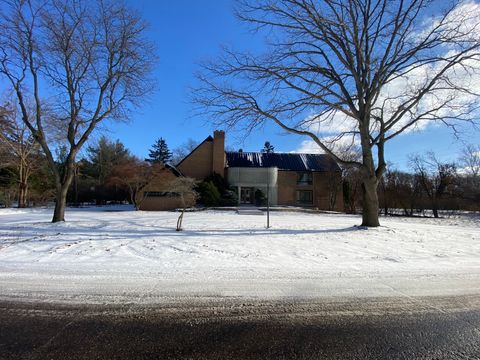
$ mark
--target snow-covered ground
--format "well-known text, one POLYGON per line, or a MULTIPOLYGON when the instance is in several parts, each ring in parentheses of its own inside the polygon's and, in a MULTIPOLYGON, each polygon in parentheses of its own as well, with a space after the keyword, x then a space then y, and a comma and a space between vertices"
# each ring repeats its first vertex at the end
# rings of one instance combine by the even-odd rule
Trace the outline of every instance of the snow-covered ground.
POLYGON ((50 224, 52 209, 0 209, 0 297, 50 301, 151 303, 174 298, 248 297, 252 298, 398 296, 480 294, 480 218, 473 216, 448 219, 382 218, 382 228, 359 229, 360 217, 350 215, 271 212, 271 229, 265 229, 265 216, 239 215, 233 212, 211 211, 186 213, 183 232, 175 232, 176 212, 135 212, 128 208, 105 207, 67 210, 67 223, 50 224))

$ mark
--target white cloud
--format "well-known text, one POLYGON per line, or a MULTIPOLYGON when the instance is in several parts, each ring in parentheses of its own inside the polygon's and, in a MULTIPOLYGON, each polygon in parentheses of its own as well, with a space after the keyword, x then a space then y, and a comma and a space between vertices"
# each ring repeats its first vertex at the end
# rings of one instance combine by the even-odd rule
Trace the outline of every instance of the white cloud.
MULTIPOLYGON (((403 133, 425 130, 429 125, 437 123, 431 120, 441 117, 446 119, 471 112, 474 105, 478 106, 478 96, 480 92, 480 56, 477 51, 471 59, 449 69, 423 99, 388 132, 392 134, 410 123, 411 118, 437 108, 429 117, 407 128, 403 133), (441 106, 447 102, 447 106, 441 106)), ((413 97, 444 68, 446 62, 438 62, 409 68, 400 76, 387 83, 382 89, 373 112, 379 116, 382 110, 384 118, 388 118, 407 100, 413 97)), ((351 134, 357 127, 357 122, 340 111, 332 112, 320 115, 312 114, 306 118, 309 130, 314 132, 321 138, 330 143, 329 148, 334 149, 344 149, 346 145, 359 143, 357 139, 353 139, 351 134), (340 133, 348 133, 341 137, 340 133)), ((460 4, 451 14, 443 31, 454 31, 457 36, 467 40, 480 41, 480 4, 474 1, 468 1, 460 4)), ((306 139, 300 145, 296 152, 321 152, 319 146, 312 141, 306 139)), ((443 47, 444 53, 438 55, 447 57, 456 55, 458 50, 454 44, 449 44, 443 47)), ((425 29, 416 34, 420 39, 430 27, 438 24, 437 19, 430 20, 425 29)), ((375 122, 371 126, 371 132, 375 134, 375 122)), ((476 114, 480 116, 478 109, 476 114)))
MULTIPOLYGON (((333 136, 329 137, 323 137, 322 139, 329 149, 341 157, 341 154, 345 152, 349 153, 354 151, 355 147, 358 147, 359 143, 358 139, 356 137, 352 142, 352 137, 347 137, 337 138, 333 136)), ((296 150, 292 151, 294 153, 316 153, 321 154, 325 152, 319 145, 312 140, 303 140, 300 145, 296 150)))
POLYGON ((304 153, 321 154, 325 152, 313 141, 311 140, 304 140, 296 150, 292 151, 294 153, 304 153))

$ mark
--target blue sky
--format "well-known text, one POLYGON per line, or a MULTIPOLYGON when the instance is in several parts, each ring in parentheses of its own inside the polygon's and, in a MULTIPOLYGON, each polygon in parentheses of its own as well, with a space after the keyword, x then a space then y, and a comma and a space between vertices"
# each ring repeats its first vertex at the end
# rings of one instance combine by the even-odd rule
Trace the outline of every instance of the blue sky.
MULTIPOLYGON (((219 54, 221 44, 230 45, 238 49, 259 48, 263 43, 233 16, 233 0, 183 0, 169 1, 147 0, 142 1, 126 0, 130 5, 139 10, 151 26, 150 35, 158 47, 159 62, 155 73, 158 89, 148 102, 137 112, 128 124, 112 124, 108 129, 108 137, 120 139, 134 154, 145 158, 151 145, 159 136, 165 138, 170 148, 175 148, 190 138, 201 141, 213 131, 213 127, 206 119, 192 118, 188 96, 189 86, 195 85, 194 72, 199 69, 198 65, 200 61, 214 57, 219 54)), ((400 136, 386 145, 387 159, 401 168, 406 168, 410 154, 432 150, 436 152, 440 158, 454 161, 463 145, 453 137, 450 130, 439 126, 430 126, 427 131, 400 136)), ((270 141, 278 151, 290 152, 300 148, 302 137, 286 134, 273 125, 268 125, 263 129, 242 140, 239 133, 227 132, 227 146, 234 148, 242 148, 247 151, 258 151, 266 140, 270 141)), ((469 143, 480 143, 480 133, 471 131, 463 139, 469 143)))

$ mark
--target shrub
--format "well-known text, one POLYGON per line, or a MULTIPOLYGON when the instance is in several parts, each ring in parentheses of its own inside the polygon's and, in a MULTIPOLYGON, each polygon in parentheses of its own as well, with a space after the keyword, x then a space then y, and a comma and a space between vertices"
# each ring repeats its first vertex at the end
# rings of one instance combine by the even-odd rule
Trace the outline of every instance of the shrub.
POLYGON ((265 195, 262 190, 258 189, 255 192, 254 197, 255 195, 255 205, 257 206, 261 206, 266 205, 266 199, 265 195))
POLYGON ((226 190, 223 194, 221 201, 222 206, 234 206, 238 205, 238 196, 236 192, 232 190, 226 190))
POLYGON ((215 185, 212 181, 202 181, 198 186, 197 191, 199 195, 199 202, 207 206, 217 206, 221 204, 221 195, 219 191, 215 185))

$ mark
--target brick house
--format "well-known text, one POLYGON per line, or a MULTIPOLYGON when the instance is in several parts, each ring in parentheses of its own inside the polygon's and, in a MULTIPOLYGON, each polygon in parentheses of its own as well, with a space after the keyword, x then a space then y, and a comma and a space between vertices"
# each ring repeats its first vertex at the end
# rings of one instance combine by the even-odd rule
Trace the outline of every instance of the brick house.
POLYGON ((165 187, 168 182, 164 179, 172 179, 176 176, 186 176, 201 180, 215 173, 222 175, 233 189, 237 191, 239 205, 253 204, 255 200, 254 195, 257 188, 269 196, 270 205, 301 206, 329 210, 342 210, 342 192, 339 186, 341 179, 341 172, 339 166, 330 156, 323 154, 267 153, 255 152, 239 152, 225 151, 225 132, 216 130, 213 135, 208 137, 194 149, 175 167, 166 167, 162 179, 151 184, 144 194, 145 198, 140 207, 141 210, 167 210, 179 207, 179 200, 165 187))
MULTIPOLYGON (((193 150, 175 167, 182 175, 202 180, 211 175, 215 172, 223 176, 228 182, 231 187, 237 191, 239 204, 254 204, 254 192, 259 188, 265 195, 268 191, 270 205, 302 206, 323 209, 331 209, 332 199, 335 199, 334 210, 341 210, 342 204, 342 194, 338 187, 341 176, 340 168, 330 156, 323 154, 269 153, 253 152, 235 152, 225 151, 225 133, 221 131, 215 131, 213 137, 209 136, 193 150)), ((155 202, 160 204, 161 200, 147 199, 149 211, 155 209, 155 202)), ((158 210, 165 209, 165 206, 158 206, 158 210)))
POLYGON ((177 176, 186 176, 201 180, 215 173, 222 175, 233 189, 237 191, 239 205, 253 204, 255 200, 255 192, 258 188, 265 194, 269 194, 269 201, 271 205, 299 206, 330 210, 342 210, 343 204, 342 193, 340 185, 341 173, 339 166, 330 156, 323 154, 268 153, 254 152, 239 152, 225 151, 225 132, 216 130, 213 135, 208 137, 187 155, 176 167, 167 166, 161 179, 152 183, 144 193, 145 198, 140 207, 141 210, 167 210, 179 207, 179 202, 174 193, 168 191, 168 179, 172 179, 177 176))

